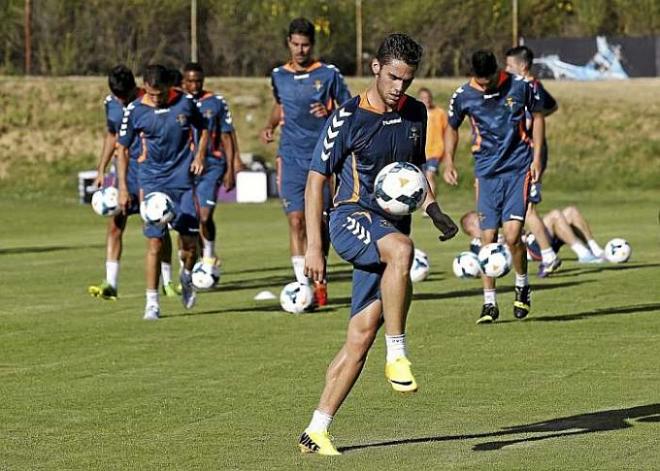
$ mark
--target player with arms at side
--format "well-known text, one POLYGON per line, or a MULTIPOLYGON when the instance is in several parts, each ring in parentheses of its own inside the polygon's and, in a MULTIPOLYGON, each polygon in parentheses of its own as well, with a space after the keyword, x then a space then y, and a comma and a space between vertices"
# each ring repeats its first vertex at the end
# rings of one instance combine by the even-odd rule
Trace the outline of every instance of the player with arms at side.
MULTIPOLYGON (((543 143, 545 129, 544 114, 536 109, 537 103, 531 85, 525 80, 500 70, 493 52, 481 50, 474 53, 472 57, 473 78, 466 84, 458 88, 451 98, 448 111, 449 125, 445 132, 445 165, 443 176, 446 183, 455 186, 458 182, 458 173, 454 165, 454 157, 458 141, 458 129, 466 116, 470 119, 473 135, 472 151, 475 159, 475 175, 477 179, 477 210, 479 214, 482 245, 497 242, 498 228, 502 227, 505 240, 511 252, 515 274, 515 300, 513 306, 513 315, 518 319, 524 319, 530 311, 531 300, 527 269, 526 250, 521 238, 527 207, 529 184, 538 182, 542 169, 541 154, 542 146, 533 146, 526 125, 527 113, 531 114, 533 122, 533 142, 543 143)), ((484 294, 484 305, 477 323, 491 323, 499 317, 494 278, 483 276, 484 294)))
MULTIPOLYGON (((125 229, 128 216, 139 213, 138 187, 137 176, 138 158, 141 151, 141 144, 139 140, 135 140, 129 149, 129 164, 127 178, 128 190, 132 197, 133 202, 125 213, 121 212, 108 220, 106 243, 106 278, 101 284, 89 286, 88 291, 92 296, 104 299, 116 299, 118 292, 118 281, 119 267, 123 246, 123 233, 125 229)), ((106 132, 103 143, 102 151, 97 169, 98 174, 95 184, 98 188, 103 186, 108 165, 115 154, 118 134, 125 108, 129 103, 143 95, 144 91, 136 86, 135 78, 131 70, 123 65, 116 65, 110 72, 108 76, 108 85, 112 93, 105 98, 106 132)), ((167 296, 177 296, 171 278, 164 277, 163 290, 167 296)), ((168 233, 164 241, 164 251, 171 254, 171 242, 168 233)), ((164 274, 171 273, 171 263, 162 262, 162 270, 164 274)))
MULTIPOLYGON (((188 63, 184 66, 182 85, 183 90, 192 95, 198 104, 200 112, 209 123, 210 134, 203 175, 197 177, 195 183, 195 195, 199 204, 200 230, 202 241, 203 263, 209 270, 217 264, 218 260, 215 252, 216 244, 216 228, 213 216, 217 200, 218 187, 221 182, 228 191, 234 188, 235 184, 234 161, 234 152, 232 134, 233 130, 231 113, 224 98, 204 89, 204 72, 202 66, 197 63, 188 63)), ((196 144, 200 136, 196 132, 196 144)))
MULTIPOLYGON (((334 108, 350 98, 350 94, 338 69, 313 58, 315 35, 314 25, 305 18, 297 18, 290 23, 287 43, 290 55, 290 62, 271 71, 271 80, 275 102, 268 121, 261 133, 261 141, 268 144, 274 140, 274 130, 281 124, 281 134, 278 152, 278 176, 280 195, 288 221, 291 259, 296 280, 303 284, 309 284, 309 280, 304 274, 304 255, 307 241, 304 210, 304 196, 311 155, 328 116, 334 108)), ((327 304, 327 288, 324 279, 314 284, 315 303, 320 306, 327 304)), ((328 188, 327 193, 328 204, 330 197, 328 188)))
POLYGON ((418 99, 426 106, 428 119, 426 147, 426 162, 424 166, 424 170, 431 190, 435 195, 436 189, 436 178, 439 172, 439 165, 444 153, 444 132, 447 125, 447 115, 445 111, 433 103, 433 96, 430 90, 423 86, 418 92, 418 99))
MULTIPOLYGON (((167 69, 160 65, 151 65, 146 68, 144 76, 145 95, 132 103, 127 107, 119 133, 118 166, 120 204, 125 211, 132 202, 127 185, 128 150, 135 139, 141 139, 142 146, 138 176, 141 200, 151 192, 162 192, 168 195, 174 203, 176 217, 170 224, 179 233, 181 241, 181 258, 185 265, 180 276, 182 288, 182 301, 185 308, 192 308, 195 302, 196 293, 192 283, 191 271, 196 259, 199 225, 193 194, 193 176, 202 174, 209 135, 206 123, 191 96, 172 88, 167 69), (193 129, 200 133, 199 143, 194 156, 192 137, 193 129)), ((148 240, 146 260, 146 295, 145 320, 156 320, 161 316, 157 289, 158 285, 161 251, 165 234, 168 230, 167 226, 145 223, 144 233, 148 240)))
MULTIPOLYGON (((424 105, 404 93, 412 82, 422 55, 422 47, 405 34, 391 34, 383 41, 371 66, 375 78, 367 91, 343 104, 328 121, 314 151, 307 184, 305 203, 308 243, 305 261, 307 275, 316 280, 323 279, 325 271, 322 234, 323 187, 328 177, 334 174, 338 181, 335 197, 335 207, 330 214, 330 232, 331 242, 340 256, 353 265, 352 304, 345 342, 328 368, 324 390, 310 423, 300 438, 299 445, 302 452, 329 455, 339 455, 328 434, 329 425, 359 376, 380 326, 384 323, 387 352, 385 375, 392 388, 400 392, 414 392, 418 389, 406 352, 405 329, 412 291, 409 273, 414 250, 410 236, 411 216, 394 217, 381 210, 374 198, 374 181, 379 171, 388 164, 398 161, 410 162, 420 167, 425 163, 426 125, 426 110, 424 105)), ((450 217, 442 212, 430 190, 422 206, 441 233, 440 241, 454 237, 458 229, 450 217)))

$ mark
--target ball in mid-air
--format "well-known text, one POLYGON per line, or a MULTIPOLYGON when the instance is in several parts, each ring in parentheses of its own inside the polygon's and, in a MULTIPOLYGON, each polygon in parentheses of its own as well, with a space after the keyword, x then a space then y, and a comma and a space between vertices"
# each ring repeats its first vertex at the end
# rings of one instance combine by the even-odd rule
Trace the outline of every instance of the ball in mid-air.
POLYGON ((452 266, 455 276, 462 279, 479 277, 482 273, 480 262, 476 254, 471 251, 465 251, 460 253, 454 258, 452 266))
POLYGON ((375 198, 377 203, 385 212, 397 216, 402 216, 410 214, 419 208, 425 200, 428 190, 426 178, 421 170, 413 164, 408 162, 395 162, 386 166, 377 174, 374 187, 375 198))
POLYGON ((97 190, 92 196, 91 204, 94 211, 99 215, 109 217, 118 214, 120 210, 118 199, 118 190, 114 187, 107 187, 97 190))
POLYGON ((140 213, 142 218, 146 223, 160 225, 165 225, 174 219, 175 213, 174 204, 171 199, 167 194, 159 192, 153 192, 146 195, 140 205, 140 213))
POLYGON ((619 238, 614 238, 608 242, 605 246, 604 251, 605 258, 610 262, 615 263, 623 263, 628 261, 631 255, 632 250, 630 245, 625 239, 619 238))
POLYGON ((313 301, 313 292, 309 286, 296 281, 288 284, 283 288, 280 294, 280 303, 283 310, 290 313, 302 313, 312 305, 313 301))
POLYGON ((495 278, 504 276, 508 273, 511 267, 512 259, 511 254, 506 245, 498 243, 491 243, 482 247, 479 253, 478 257, 481 268, 483 272, 486 276, 495 278))

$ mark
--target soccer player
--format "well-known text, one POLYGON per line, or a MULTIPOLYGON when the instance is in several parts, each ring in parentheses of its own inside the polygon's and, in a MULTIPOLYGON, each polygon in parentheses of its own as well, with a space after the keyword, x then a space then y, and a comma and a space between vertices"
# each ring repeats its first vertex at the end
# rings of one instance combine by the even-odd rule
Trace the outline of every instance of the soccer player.
MULTIPOLYGON (((129 164, 127 176, 128 190, 131 196, 132 203, 125 213, 120 213, 108 219, 108 223, 106 239, 106 279, 98 285, 92 285, 88 287, 88 291, 92 296, 108 300, 117 299, 119 267, 123 244, 123 233, 125 229, 128 216, 139 213, 139 208, 137 174, 138 159, 141 149, 141 144, 139 140, 135 140, 129 150, 129 164)), ((134 100, 143 95, 144 91, 136 86, 135 78, 131 70, 123 65, 116 65, 110 72, 108 76, 108 83, 111 93, 105 98, 106 131, 101 154, 97 168, 98 176, 94 184, 98 187, 103 187, 106 171, 111 159, 115 154, 118 133, 126 106, 134 100)), ((177 296, 171 277, 166 276, 171 272, 171 265, 169 261, 163 260, 161 270, 164 275, 163 291, 168 296, 177 296)), ((171 252, 169 234, 165 237, 164 257, 171 252)))
MULTIPOLYGON (((128 149, 136 138, 142 141, 142 150, 138 172, 140 199, 152 192, 162 192, 168 195, 174 203, 176 217, 171 223, 172 227, 179 232, 181 243, 181 257, 185 265, 180 277, 182 288, 182 301, 185 308, 192 308, 195 302, 196 294, 192 281, 191 271, 196 259, 199 223, 193 198, 193 176, 202 174, 209 135, 206 123, 192 97, 172 88, 168 70, 160 65, 151 65, 146 68, 144 76, 145 95, 131 103, 126 109, 119 133, 118 168, 120 204, 125 212, 132 202, 127 183, 128 149), (200 133, 199 144, 193 156, 193 129, 200 133)), ((163 240, 168 230, 167 225, 145 224, 144 233, 148 240, 146 260, 146 304, 144 320, 156 320, 161 316, 158 294, 159 265, 163 240)))
MULTIPOLYGON (((272 70, 271 79, 275 102, 267 123, 260 135, 262 142, 269 143, 274 140, 274 130, 281 124, 281 135, 278 152, 278 178, 281 201, 288 220, 291 259, 297 282, 308 284, 309 280, 304 274, 304 257, 306 242, 304 207, 304 195, 312 152, 328 116, 336 106, 351 98, 339 69, 331 65, 315 60, 313 56, 315 33, 314 25, 305 18, 297 18, 290 23, 287 43, 291 60, 286 64, 272 70)), ((315 284, 315 301, 317 305, 324 305, 328 302, 325 280, 315 284)), ((329 204, 329 189, 327 199, 329 204)))
MULTIPOLYGON (((338 254, 353 265, 352 305, 345 343, 328 368, 324 390, 310 423, 300 438, 299 447, 302 452, 314 452, 324 455, 339 455, 328 434, 328 426, 359 376, 378 330, 384 323, 387 352, 385 375, 393 390, 406 393, 416 391, 418 387, 406 353, 405 328, 412 291, 409 274, 414 248, 410 236, 411 216, 394 217, 384 212, 375 201, 373 187, 377 173, 387 164, 398 161, 411 162, 420 167, 425 163, 426 126, 426 111, 424 105, 404 93, 412 82, 422 54, 422 47, 407 35, 396 33, 385 38, 371 64, 374 79, 367 91, 341 105, 328 121, 313 153, 305 196, 305 210, 308 240, 305 262, 305 273, 316 281, 323 279, 325 271, 322 234, 323 188, 328 177, 334 174, 338 181, 334 199, 335 207, 330 214, 330 238, 338 254)), ((454 236, 458 230, 451 218, 442 212, 430 191, 424 203, 424 208, 442 234, 439 240, 446 240, 454 236)))
POLYGON ((435 195, 436 189, 436 178, 439 172, 439 164, 444 152, 444 142, 443 138, 445 129, 447 126, 447 113, 441 108, 436 106, 433 102, 433 96, 430 90, 423 86, 418 92, 418 99, 426 106, 428 119, 427 130, 426 153, 426 162, 424 165, 424 171, 432 191, 435 195))
MULTIPOLYGON (((566 243, 577 256, 579 263, 602 263, 604 254, 603 250, 597 242, 586 219, 576 206, 568 206, 561 209, 553 209, 542 218, 543 229, 550 242, 553 251, 557 252, 566 243), (595 258, 599 262, 593 262, 595 258)), ((480 237, 479 220, 476 211, 470 211, 462 216, 460 221, 462 229, 469 237, 476 238, 480 237)), ((535 237, 531 238, 532 234, 527 232, 526 237, 527 253, 535 260, 542 260, 541 248, 535 237)), ((478 248, 473 248, 471 243, 471 250, 478 254, 478 248)))
POLYGON ((235 184, 232 116, 227 103, 221 95, 217 95, 204 89, 204 71, 200 64, 191 62, 184 65, 182 87, 184 91, 192 95, 198 104, 200 111, 209 124, 210 134, 206 156, 204 172, 196 178, 195 185, 196 197, 199 205, 200 231, 202 242, 203 264, 207 266, 209 270, 217 264, 218 260, 215 252, 216 228, 213 216, 217 200, 218 187, 221 182, 228 191, 234 188, 235 184))
MULTIPOLYGON (((470 119, 473 135, 472 151, 475 159, 475 175, 477 179, 477 210, 479 214, 482 244, 495 243, 501 226, 507 244, 511 252, 515 274, 515 300, 513 304, 513 314, 518 319, 524 319, 530 311, 530 289, 527 272, 527 262, 525 246, 521 239, 527 206, 529 183, 537 183, 542 170, 541 154, 542 146, 533 146, 525 122, 528 113, 532 116, 533 142, 542 143, 544 138, 544 114, 536 109, 537 103, 531 85, 524 79, 500 70, 493 52, 481 50, 472 55, 473 78, 457 89, 451 98, 448 111, 449 124, 445 132, 445 147, 443 179, 452 186, 458 184, 458 173, 454 164, 454 156, 458 141, 458 129, 467 115, 470 119)), ((477 323, 491 323, 499 317, 494 278, 483 276, 484 294, 484 305, 477 323)))

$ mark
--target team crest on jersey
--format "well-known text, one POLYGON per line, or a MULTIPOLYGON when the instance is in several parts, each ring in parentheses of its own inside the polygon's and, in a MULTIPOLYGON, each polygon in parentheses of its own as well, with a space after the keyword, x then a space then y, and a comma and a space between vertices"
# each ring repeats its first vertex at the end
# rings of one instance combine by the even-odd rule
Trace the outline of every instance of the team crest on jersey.
POLYGON ((313 85, 317 92, 319 92, 323 87, 323 86, 320 80, 315 80, 313 85))
POLYGON ((410 131, 409 139, 413 140, 414 145, 417 146, 419 142, 421 134, 420 129, 414 126, 413 126, 410 131))
POLYGON ((176 118, 176 120, 181 126, 185 126, 187 124, 188 120, 186 115, 184 114, 178 114, 176 118))
POLYGON ((209 119, 212 118, 213 114, 213 110, 209 109, 207 109, 203 114, 205 118, 209 119))
POLYGON ((513 109, 513 107, 515 104, 515 102, 513 98, 509 96, 506 99, 506 106, 510 108, 511 109, 513 109))

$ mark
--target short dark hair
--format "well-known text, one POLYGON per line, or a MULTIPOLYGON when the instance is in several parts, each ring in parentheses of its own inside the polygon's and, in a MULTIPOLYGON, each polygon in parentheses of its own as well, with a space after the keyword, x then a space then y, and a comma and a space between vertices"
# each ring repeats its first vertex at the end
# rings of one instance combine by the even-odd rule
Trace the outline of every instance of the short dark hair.
POLYGON ((300 17, 292 20, 289 26, 288 34, 288 38, 295 34, 306 36, 310 41, 312 45, 315 43, 315 28, 314 24, 307 19, 300 17))
POLYGON ((169 84, 172 86, 176 87, 180 87, 182 82, 183 76, 181 72, 177 69, 173 68, 168 70, 169 80, 169 84))
POLYGON ((128 97, 136 88, 136 82, 132 71, 127 66, 120 64, 112 68, 108 75, 108 85, 112 93, 117 97, 124 98, 128 97))
POLYGON ((498 67, 497 60, 493 52, 488 50, 479 50, 474 52, 471 59, 472 69, 473 74, 477 77, 484 78, 489 77, 496 73, 498 67))
POLYGON ((171 81, 172 77, 169 71, 165 66, 157 64, 152 65, 148 65, 145 70, 143 77, 144 83, 152 87, 159 88, 171 86, 171 81))
POLYGON ((377 60, 383 65, 387 64, 395 60, 400 60, 410 66, 417 67, 421 60, 423 52, 423 47, 409 36, 403 33, 394 33, 389 35, 384 39, 379 48, 376 55, 377 60))
POLYGON ((183 69, 183 73, 190 72, 198 72, 203 75, 204 74, 204 70, 201 64, 197 62, 189 62, 184 65, 183 69))
POLYGON ((523 45, 511 48, 506 51, 506 57, 513 57, 524 64, 528 70, 532 68, 534 58, 534 54, 532 50, 528 47, 523 45))

